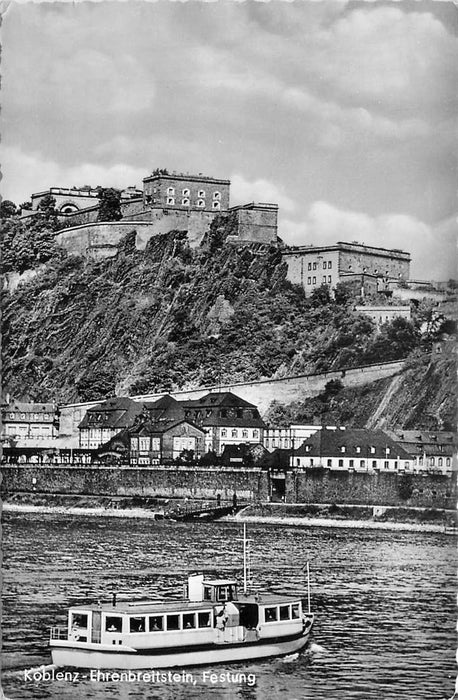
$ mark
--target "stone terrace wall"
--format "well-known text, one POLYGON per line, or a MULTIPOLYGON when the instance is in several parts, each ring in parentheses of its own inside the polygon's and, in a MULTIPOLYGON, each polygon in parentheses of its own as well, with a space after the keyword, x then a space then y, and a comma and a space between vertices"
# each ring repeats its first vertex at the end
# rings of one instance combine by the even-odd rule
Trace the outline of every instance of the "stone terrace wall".
MULTIPOLYGON (((235 492, 240 500, 267 501, 270 493, 269 475, 267 471, 256 468, 247 469, 226 467, 112 467, 81 467, 28 465, 2 466, 2 492, 7 495, 16 492, 58 494, 113 496, 167 497, 216 499, 218 493, 223 500, 231 500, 235 492)), ((456 485, 454 479, 443 475, 400 475, 384 473, 371 474, 323 469, 309 469, 301 471, 288 471, 286 475, 286 488, 285 499, 286 503, 310 503, 439 508, 455 509, 456 485)))
POLYGON ((121 496, 170 497, 216 498, 218 493, 223 500, 231 500, 235 492, 240 500, 266 500, 268 493, 268 476, 266 472, 255 468, 245 470, 219 467, 163 467, 141 468, 119 467, 83 467, 27 465, 11 466, 2 467, 2 493, 25 492, 36 492, 54 494, 100 495, 121 496))
POLYGON ((456 498, 456 485, 454 479, 443 475, 400 475, 383 472, 372 474, 318 468, 286 473, 286 503, 330 503, 354 505, 376 505, 439 508, 455 508, 456 498))

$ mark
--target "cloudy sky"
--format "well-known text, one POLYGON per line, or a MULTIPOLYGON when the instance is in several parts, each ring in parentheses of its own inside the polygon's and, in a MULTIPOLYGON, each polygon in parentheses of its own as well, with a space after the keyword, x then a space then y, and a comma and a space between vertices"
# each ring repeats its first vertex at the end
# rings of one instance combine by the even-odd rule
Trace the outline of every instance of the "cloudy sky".
POLYGON ((31 193, 53 186, 91 185, 136 186, 154 167, 231 178, 233 204, 256 200, 280 204, 279 234, 288 244, 322 244, 344 240, 407 249, 413 254, 412 276, 420 279, 456 277, 455 236, 456 227, 458 11, 451 2, 412 0, 397 2, 294 1, 248 2, 136 2, 10 3, 3 21, 2 152, 2 196, 21 204, 31 193))

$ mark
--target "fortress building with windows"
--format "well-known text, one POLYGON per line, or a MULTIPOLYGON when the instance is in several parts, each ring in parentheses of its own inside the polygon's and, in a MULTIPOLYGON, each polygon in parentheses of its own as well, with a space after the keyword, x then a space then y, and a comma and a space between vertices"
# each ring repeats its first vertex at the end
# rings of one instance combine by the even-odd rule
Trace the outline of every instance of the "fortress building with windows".
MULTIPOLYGON (((110 257, 116 254, 119 242, 126 234, 136 231, 136 248, 144 249, 151 238, 175 231, 185 231, 190 247, 196 247, 204 240, 215 217, 223 217, 233 222, 233 233, 226 238, 227 243, 257 243, 278 246, 278 205, 274 203, 249 203, 230 207, 230 180, 198 174, 170 172, 163 169, 157 169, 143 179, 143 190, 131 186, 121 192, 121 208, 122 218, 118 221, 98 222, 100 188, 83 187, 70 189, 53 187, 46 191, 32 194, 32 211, 24 212, 24 216, 36 216, 40 201, 47 195, 54 196, 63 228, 56 234, 57 242, 71 253, 97 258, 110 257)), ((340 242, 333 245, 281 247, 283 258, 287 265, 287 277, 292 282, 301 285, 307 296, 323 284, 333 290, 339 282, 345 282, 356 288, 362 295, 383 292, 391 295, 394 287, 409 280, 410 254, 401 250, 393 250, 356 243, 340 242)))

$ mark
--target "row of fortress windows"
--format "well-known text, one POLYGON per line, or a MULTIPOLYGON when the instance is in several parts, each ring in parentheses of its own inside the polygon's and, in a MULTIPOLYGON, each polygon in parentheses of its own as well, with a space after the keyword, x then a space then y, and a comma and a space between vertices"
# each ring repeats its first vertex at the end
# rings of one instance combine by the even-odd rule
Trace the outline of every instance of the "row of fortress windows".
MULTIPOLYGON (((323 261, 323 269, 332 269, 332 261, 323 261)), ((308 265, 308 270, 316 270, 317 268, 317 262, 312 262, 314 263, 309 262, 308 265)))
MULTIPOLYGON (((181 206, 190 206, 190 199, 184 196, 181 201, 181 206)), ((171 196, 167 196, 167 205, 175 205, 175 197, 171 196)), ((221 205, 219 201, 212 201, 212 209, 219 210, 221 205)), ((196 204, 200 208, 205 208, 205 200, 199 199, 196 204)))

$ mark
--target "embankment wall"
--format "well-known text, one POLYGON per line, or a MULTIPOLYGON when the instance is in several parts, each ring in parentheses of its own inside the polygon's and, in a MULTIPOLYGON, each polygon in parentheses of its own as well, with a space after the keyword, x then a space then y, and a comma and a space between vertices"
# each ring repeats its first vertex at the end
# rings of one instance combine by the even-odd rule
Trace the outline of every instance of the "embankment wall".
MULTIPOLYGON (((191 467, 167 467, 137 468, 108 466, 98 467, 44 466, 43 465, 9 465, 2 467, 2 493, 9 494, 17 492, 86 495, 216 499, 218 493, 223 500, 231 500, 235 492, 239 500, 268 501, 271 491, 269 471, 257 468, 191 467)), ((287 471, 285 485, 285 503, 318 503, 358 505, 376 505, 454 509, 456 500, 455 480, 443 475, 400 475, 383 473, 370 474, 322 469, 287 471)))
POLYGON ((218 467, 195 468, 161 466, 149 468, 110 467, 83 467, 27 465, 9 466, 2 467, 2 492, 6 494, 16 492, 35 492, 56 494, 100 495, 119 496, 172 497, 215 498, 219 494, 223 500, 231 500, 235 492, 240 500, 266 500, 268 496, 268 476, 266 472, 256 468, 244 470, 218 467))
POLYGON ((363 473, 316 468, 302 471, 291 471, 286 473, 285 501, 289 503, 334 503, 354 505, 375 505, 421 507, 442 509, 455 507, 456 499, 455 479, 444 475, 415 474, 363 473))

